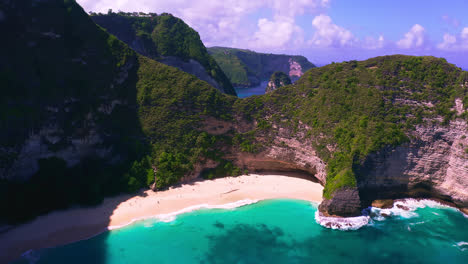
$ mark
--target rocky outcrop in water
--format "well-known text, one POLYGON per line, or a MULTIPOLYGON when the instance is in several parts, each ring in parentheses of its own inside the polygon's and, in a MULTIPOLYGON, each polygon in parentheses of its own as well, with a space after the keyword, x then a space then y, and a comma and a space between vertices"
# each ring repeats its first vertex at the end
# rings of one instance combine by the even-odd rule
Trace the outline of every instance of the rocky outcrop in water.
POLYGON ((325 199, 319 206, 319 211, 325 216, 329 216, 350 217, 357 216, 361 214, 362 206, 361 200, 358 188, 345 188, 338 190, 334 195, 332 199, 325 199))
POLYGON ((277 72, 273 73, 266 88, 265 92, 268 93, 273 91, 279 88, 284 86, 289 85, 292 83, 291 80, 288 75, 287 75, 283 72, 277 72))

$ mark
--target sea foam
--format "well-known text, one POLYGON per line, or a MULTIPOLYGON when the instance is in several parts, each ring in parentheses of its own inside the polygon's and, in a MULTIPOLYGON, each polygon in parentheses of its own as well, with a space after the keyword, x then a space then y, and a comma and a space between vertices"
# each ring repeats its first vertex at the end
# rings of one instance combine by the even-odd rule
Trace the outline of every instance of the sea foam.
POLYGON ((183 214, 202 209, 233 209, 251 204, 258 202, 260 200, 250 199, 245 199, 234 202, 225 204, 217 205, 201 204, 187 207, 183 209, 173 212, 165 214, 161 214, 150 216, 145 216, 133 219, 129 222, 125 224, 121 225, 109 226, 107 230, 111 230, 121 228, 131 224, 137 221, 148 219, 156 219, 162 222, 171 222, 176 220, 177 215, 183 214))
POLYGON ((369 208, 372 220, 378 221, 382 221, 389 217, 393 217, 395 216, 407 219, 417 217, 420 215, 414 211, 418 209, 428 207, 439 209, 454 208, 447 205, 445 205, 433 200, 423 199, 415 199, 409 198, 407 199, 399 200, 395 201, 392 208, 384 209, 372 207, 369 208))
POLYGON ((461 251, 465 251, 468 250, 468 242, 462 241, 461 241, 457 243, 456 244, 455 246, 459 248, 461 251))
POLYGON ((328 217, 324 216, 317 210, 315 214, 315 219, 317 223, 324 227, 333 229, 344 230, 356 230, 362 227, 367 225, 369 223, 370 217, 365 215, 361 216, 353 217, 342 218, 336 217, 328 217))
MULTIPOLYGON (((374 207, 370 207, 363 210, 362 216, 342 218, 338 217, 328 217, 324 216, 317 210, 315 214, 315 219, 317 223, 324 227, 333 229, 344 230, 356 230, 367 225, 372 225, 374 221, 383 221, 388 218, 393 217, 400 217, 406 219, 417 217, 420 215, 414 211, 420 208, 429 207, 439 209, 445 209, 450 208, 458 211, 468 218, 468 216, 457 209, 433 200, 425 199, 415 199, 409 198, 395 201, 392 208, 384 209, 374 207)), ((422 221, 415 224, 423 223, 422 221)))

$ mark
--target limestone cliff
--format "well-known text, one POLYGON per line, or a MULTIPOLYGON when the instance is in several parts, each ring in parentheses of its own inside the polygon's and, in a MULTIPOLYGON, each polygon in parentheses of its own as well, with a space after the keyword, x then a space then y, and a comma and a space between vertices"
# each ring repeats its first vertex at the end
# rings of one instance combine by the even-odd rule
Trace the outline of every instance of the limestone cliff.
MULTIPOLYGON (((192 75, 138 54, 123 42, 96 25, 75 1, 51 0, 25 1, 3 1, 0 7, 6 16, 0 22, 0 30, 7 41, 0 42, 0 165, 0 220, 15 223, 57 209, 76 204, 96 204, 106 196, 124 192, 134 192, 144 187, 163 188, 198 177, 212 178, 258 171, 300 172, 324 185, 324 200, 320 207, 321 214, 336 216, 354 216, 376 199, 415 197, 436 197, 462 208, 467 208, 467 135, 468 73, 440 58, 396 55, 334 64, 308 70, 298 81, 264 95, 240 99, 223 93, 192 75)), ((192 63, 184 47, 171 47, 172 38, 183 35, 184 24, 171 16, 163 15, 153 28, 173 22, 179 25, 174 32, 154 30, 149 38, 158 40, 157 54, 170 59, 167 52, 182 55, 182 64, 203 71, 197 63, 192 63)), ((300 68, 286 56, 289 74, 297 74, 300 68)), ((152 48, 142 42, 132 47, 143 53, 152 48)))
POLYGON ((411 141, 401 146, 391 149, 385 149, 369 156, 360 170, 358 178, 358 187, 361 198, 367 206, 374 199, 391 199, 409 197, 427 197, 436 198, 453 203, 461 208, 468 209, 468 194, 467 190, 468 182, 468 142, 467 138, 468 133, 466 120, 456 119, 446 126, 439 125, 440 120, 434 124, 429 119, 425 124, 417 126, 415 131, 411 133, 411 141))

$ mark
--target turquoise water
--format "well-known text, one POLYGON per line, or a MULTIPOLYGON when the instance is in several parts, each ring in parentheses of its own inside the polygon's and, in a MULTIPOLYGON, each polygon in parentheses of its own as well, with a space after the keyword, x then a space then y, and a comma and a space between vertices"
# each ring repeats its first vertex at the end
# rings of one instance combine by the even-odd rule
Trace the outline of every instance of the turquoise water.
POLYGON ((358 230, 352 231, 333 230, 321 227, 315 220, 316 205, 297 200, 268 200, 235 209, 204 209, 180 215, 173 221, 169 222, 150 220, 141 221, 126 227, 101 234, 93 238, 64 246, 33 252, 27 256, 35 261, 23 259, 15 263, 46 263, 50 264, 99 263, 117 264, 126 263, 293 263, 462 263, 468 263, 468 219, 455 209, 424 207, 405 215, 394 215, 382 221, 372 220, 370 224, 358 230))
POLYGON ((262 81, 258 86, 246 88, 242 87, 235 87, 236 92, 239 98, 245 98, 254 95, 261 95, 265 94, 265 90, 268 84, 268 81, 262 81))

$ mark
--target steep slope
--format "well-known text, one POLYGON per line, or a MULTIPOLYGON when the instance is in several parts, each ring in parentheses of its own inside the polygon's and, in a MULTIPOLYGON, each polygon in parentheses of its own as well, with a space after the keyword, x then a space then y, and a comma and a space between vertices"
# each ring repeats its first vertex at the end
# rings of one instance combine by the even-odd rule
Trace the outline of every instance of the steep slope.
POLYGON ((192 75, 138 55, 125 44, 96 25, 74 0, 49 0, 39 1, 25 0, 2 2, 0 9, 7 15, 0 23, 5 40, 0 43, 1 130, 0 135, 0 218, 9 222, 21 221, 53 209, 63 208, 75 203, 93 204, 100 201, 104 196, 126 191, 132 192, 153 183, 158 174, 157 187, 175 183, 206 155, 208 143, 198 128, 202 116, 224 117, 225 109, 236 97, 224 96, 205 82, 199 80, 192 75), (152 164, 160 164, 157 171, 153 170, 152 164))
POLYGON ((354 61, 326 66, 310 70, 294 85, 280 88, 264 96, 242 100, 242 112, 250 113, 261 129, 252 133, 249 141, 255 152, 249 164, 253 166, 254 161, 265 160, 290 163, 286 165, 313 174, 325 185, 324 201, 319 208, 324 215, 356 216, 375 199, 414 197, 430 197, 439 198, 466 209, 468 205, 468 196, 466 190, 468 183, 468 146, 466 124, 467 116, 466 112, 468 80, 468 73, 441 59, 430 57, 416 57, 395 55, 375 58, 360 62, 354 61))
POLYGON ((106 15, 99 14, 93 14, 91 17, 93 21, 124 42, 137 52, 143 55, 151 58, 170 66, 176 67, 188 73, 192 74, 205 81, 219 90, 228 94, 236 95, 235 91, 227 78, 216 62, 208 53, 204 45, 200 39, 199 34, 181 20, 169 14, 165 13, 158 16, 155 14, 150 15, 133 13, 110 13, 106 15))
POLYGON ((259 85, 261 81, 266 80, 276 71, 281 71, 287 73, 293 81, 298 80, 306 71, 315 66, 302 56, 281 55, 258 53, 248 50, 219 47, 212 47, 207 49, 208 51, 218 63, 230 80, 233 85, 237 87, 251 87, 259 85))

